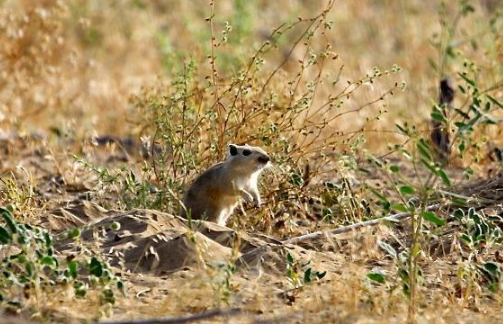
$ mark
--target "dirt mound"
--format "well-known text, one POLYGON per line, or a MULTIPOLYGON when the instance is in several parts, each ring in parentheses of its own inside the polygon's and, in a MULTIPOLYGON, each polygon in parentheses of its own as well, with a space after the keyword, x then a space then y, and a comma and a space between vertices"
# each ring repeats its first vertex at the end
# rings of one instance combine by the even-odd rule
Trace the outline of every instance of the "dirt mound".
POLYGON ((106 256, 112 265, 132 272, 157 274, 170 273, 189 267, 218 267, 234 259, 239 267, 247 269, 265 267, 277 273, 285 271, 287 253, 294 255, 308 254, 307 250, 293 246, 285 246, 275 239, 262 235, 253 236, 247 233, 234 231, 210 222, 200 221, 191 223, 192 229, 186 220, 176 216, 152 210, 136 210, 125 212, 109 211, 89 203, 73 207, 57 209, 45 218, 46 225, 57 231, 79 226, 82 230, 79 242, 66 237, 66 233, 61 233, 61 239, 57 247, 61 251, 67 251, 83 241, 91 246, 100 250, 102 255, 106 256))

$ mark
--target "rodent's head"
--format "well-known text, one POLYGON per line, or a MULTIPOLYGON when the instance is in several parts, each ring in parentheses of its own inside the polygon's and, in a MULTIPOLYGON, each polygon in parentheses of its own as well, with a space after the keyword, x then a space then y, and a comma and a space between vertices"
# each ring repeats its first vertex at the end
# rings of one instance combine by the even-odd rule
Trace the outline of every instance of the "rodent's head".
POLYGON ((266 152, 260 148, 246 145, 240 146, 233 144, 229 144, 229 153, 227 157, 227 161, 233 168, 237 168, 247 172, 253 173, 262 169, 270 164, 270 159, 266 152))

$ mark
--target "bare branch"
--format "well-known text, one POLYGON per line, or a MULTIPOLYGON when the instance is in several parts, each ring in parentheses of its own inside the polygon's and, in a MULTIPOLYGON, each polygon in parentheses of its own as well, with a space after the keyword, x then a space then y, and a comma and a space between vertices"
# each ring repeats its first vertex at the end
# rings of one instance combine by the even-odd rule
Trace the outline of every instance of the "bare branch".
POLYGON ((205 312, 198 314, 178 317, 158 318, 142 320, 117 321, 101 322, 94 324, 177 324, 190 323, 198 321, 215 317, 229 317, 238 315, 243 313, 240 309, 236 309, 224 310, 218 309, 205 312))
MULTIPOLYGON (((389 221, 394 222, 406 219, 410 217, 412 213, 406 212, 405 213, 401 213, 376 219, 366 221, 346 226, 340 227, 334 230, 330 231, 320 231, 296 237, 286 240, 281 243, 286 244, 296 244, 301 242, 306 241, 317 239, 329 235, 336 235, 353 231, 364 227, 373 226, 377 225, 384 221, 389 221)), ((435 204, 427 207, 426 206, 426 211, 438 209, 441 205, 439 204, 435 204)))

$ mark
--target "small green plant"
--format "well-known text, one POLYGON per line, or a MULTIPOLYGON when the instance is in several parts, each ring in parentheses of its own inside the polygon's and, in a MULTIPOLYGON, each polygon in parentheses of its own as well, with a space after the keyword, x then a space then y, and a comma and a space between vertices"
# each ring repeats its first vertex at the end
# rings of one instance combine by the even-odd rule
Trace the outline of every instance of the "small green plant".
POLYGON ((502 230, 503 222, 503 218, 499 215, 485 215, 484 213, 478 212, 473 208, 469 208, 467 212, 462 209, 458 209, 453 213, 453 217, 458 221, 463 230, 460 234, 461 243, 467 248, 467 254, 464 261, 460 264, 459 275, 461 280, 463 293, 463 299, 467 300, 472 294, 472 290, 475 285, 481 285, 487 288, 490 292, 495 293, 500 292, 502 288, 501 268, 497 262, 488 259, 493 258, 490 252, 493 248, 498 248, 501 244, 503 240, 502 230))
POLYGON ((315 280, 320 280, 324 278, 327 272, 320 272, 312 269, 310 265, 310 261, 304 263, 294 259, 291 253, 287 253, 286 259, 287 263, 287 271, 286 275, 288 280, 295 290, 311 283, 315 280))
POLYGON ((499 215, 486 215, 483 213, 478 212, 473 208, 469 208, 467 212, 462 209, 457 209, 452 215, 458 220, 464 230, 464 231, 461 235, 462 242, 468 246, 470 250, 479 249, 482 247, 487 247, 489 248, 501 242, 502 238, 502 231, 501 227, 503 224, 503 218, 499 215))
POLYGON ((216 294, 220 296, 220 299, 216 306, 218 307, 220 302, 223 302, 228 308, 231 303, 231 294, 234 289, 231 282, 233 276, 237 270, 235 265, 233 261, 229 260, 227 263, 223 263, 218 265, 216 274, 214 280, 213 284, 213 288, 216 294))
POLYGON ((418 264, 419 254, 423 252, 416 248, 416 254, 413 259, 409 254, 409 249, 399 252, 398 252, 390 245, 383 241, 379 241, 379 247, 394 261, 395 267, 395 278, 380 269, 374 269, 367 274, 367 278, 371 281, 377 284, 386 284, 390 292, 395 290, 398 286, 401 288, 402 292, 409 300, 415 297, 417 285, 422 282, 423 275, 421 267, 418 264))
POLYGON ((168 190, 161 190, 152 183, 146 180, 154 173, 154 169, 144 161, 138 176, 130 167, 125 165, 116 168, 110 167, 97 167, 80 157, 74 156, 75 160, 97 176, 95 190, 99 195, 108 194, 113 194, 117 195, 117 202, 122 207, 128 210, 135 208, 162 209, 173 209, 172 204, 177 201, 173 199, 172 191, 168 190))
MULTIPOLYGON (((48 295, 70 289, 76 298, 85 298, 91 290, 99 292, 100 300, 103 305, 116 303, 117 291, 124 293, 124 284, 113 272, 106 262, 93 255, 89 257, 75 256, 66 257, 59 255, 55 250, 53 236, 42 228, 16 222, 13 218, 10 210, 2 207, 0 211, 1 216, 0 227, 0 308, 6 308, 16 310, 29 307, 39 311, 43 310, 43 305, 48 295)), ((80 234, 79 230, 74 229, 68 232, 68 238, 77 240, 80 234)))

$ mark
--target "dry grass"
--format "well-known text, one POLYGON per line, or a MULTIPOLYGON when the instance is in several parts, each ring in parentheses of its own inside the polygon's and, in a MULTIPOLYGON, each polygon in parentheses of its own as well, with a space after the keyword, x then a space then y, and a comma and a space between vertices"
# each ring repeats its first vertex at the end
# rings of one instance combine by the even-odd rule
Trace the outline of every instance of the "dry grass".
MULTIPOLYGON (((462 2, 367 0, 324 2, 293 0, 251 2, 242 0, 213 2, 124 0, 0 1, 0 206, 11 206, 18 221, 43 226, 54 233, 116 213, 86 207, 83 213, 76 206, 87 200, 112 210, 155 209, 176 214, 180 207, 178 199, 194 175, 223 157, 227 142, 248 143, 264 147, 272 156, 277 168, 265 175, 262 186, 265 208, 242 210, 231 226, 261 242, 264 233, 280 239, 356 222, 391 212, 369 188, 374 188, 391 202, 407 204, 408 197, 397 188, 410 184, 424 203, 448 200, 441 179, 420 168, 420 158, 404 159, 404 148, 416 155, 420 137, 428 138, 430 110, 437 101, 438 81, 448 75, 456 85, 467 85, 459 73, 466 70, 479 92, 503 101, 503 41, 500 0, 472 1, 476 12, 457 19, 462 2), (396 124, 418 125, 408 136, 396 130, 396 124), (95 135, 116 137, 116 141, 97 147, 95 135), (369 157, 386 155, 389 160, 384 166, 367 161, 369 157), (310 201, 322 200, 321 216, 313 212, 310 201), (398 176, 389 171, 391 164, 401 168, 398 176)), ((451 323, 496 322, 501 313, 501 277, 495 292, 489 292, 486 281, 477 271, 484 262, 495 261, 501 273, 501 240, 482 246, 467 246, 460 242, 463 226, 450 224, 444 229, 414 224, 393 228, 381 227, 303 247, 282 247, 264 256, 266 261, 262 267, 238 267, 237 273, 229 270, 247 245, 243 242, 224 245, 225 267, 208 267, 205 254, 215 252, 183 230, 186 240, 196 240, 191 267, 168 274, 117 270, 127 284, 127 296, 119 298, 115 305, 103 304, 95 291, 85 299, 74 299, 71 289, 53 291, 42 298, 27 298, 26 317, 52 321, 143 318, 201 312, 213 308, 238 307, 252 315, 234 317, 230 322, 249 323, 255 318, 284 322, 401 323, 411 318, 411 306, 417 323, 451 323), (388 255, 378 244, 385 241, 399 252, 415 246, 417 237, 421 251, 412 260, 423 272, 413 303, 402 292, 401 269, 413 269, 388 255), (294 255, 301 278, 304 270, 299 264, 310 260, 313 270, 327 271, 326 277, 296 289, 285 270, 288 251, 294 255), (388 281, 380 286, 367 278, 368 272, 377 269, 386 272, 388 281)), ((501 123, 480 126, 466 138, 466 154, 458 158, 458 141, 453 148, 452 164, 444 169, 457 187, 465 185, 467 170, 482 178, 501 172, 501 164, 487 153, 494 147, 503 147, 501 123)), ((471 97, 457 90, 454 106, 465 109, 471 102, 471 97)), ((501 110, 494 105, 490 116, 502 118, 501 110)), ((501 212, 501 202, 483 216, 501 212)), ((447 218, 453 211, 447 208, 439 212, 447 218)), ((97 243, 91 251, 106 254, 97 243)), ((451 126, 460 119, 448 119, 451 126)), ((138 236, 149 240, 145 231, 138 236)), ((163 227, 156 220, 150 225, 163 227)))

